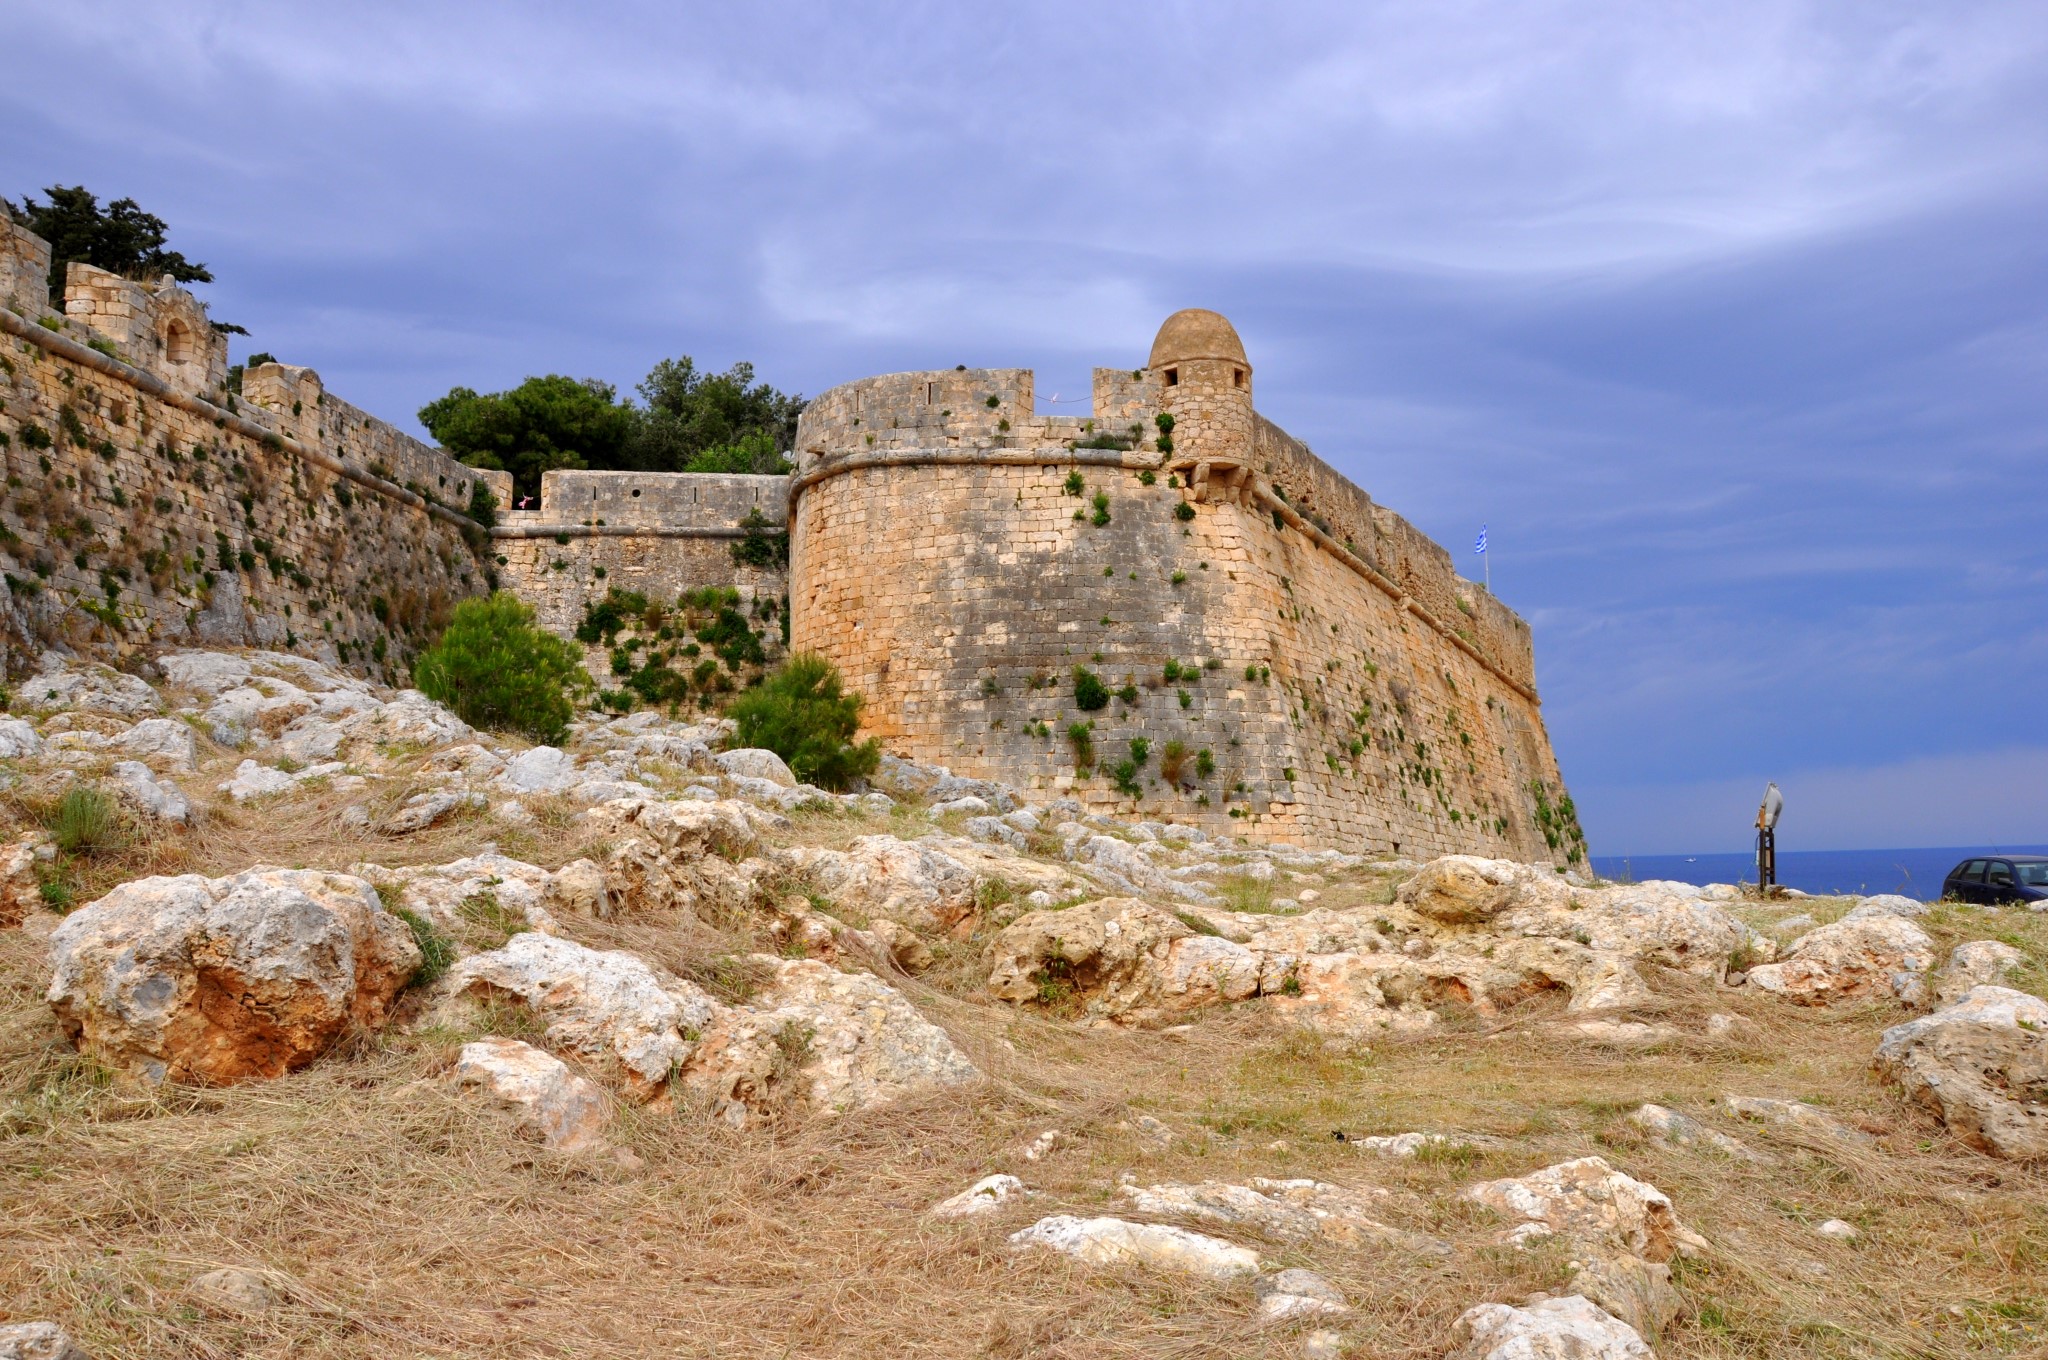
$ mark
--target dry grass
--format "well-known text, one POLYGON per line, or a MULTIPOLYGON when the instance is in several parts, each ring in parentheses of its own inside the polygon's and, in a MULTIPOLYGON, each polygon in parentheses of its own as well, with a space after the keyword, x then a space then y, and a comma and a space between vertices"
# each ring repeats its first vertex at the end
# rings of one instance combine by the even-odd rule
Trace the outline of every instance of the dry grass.
MULTIPOLYGON (((1456 1244, 1444 1263, 1380 1246, 1258 1244, 1273 1261, 1321 1270, 1360 1308, 1345 1330, 1358 1357, 1439 1357, 1463 1308, 1562 1284, 1563 1256, 1495 1247, 1499 1224, 1455 1197, 1463 1185, 1594 1152, 1662 1188, 1715 1250, 1678 1274, 1688 1311, 1657 1345, 1670 1358, 2041 1355, 2048 1318, 2048 1173, 1964 1150, 1871 1073, 1875 1036, 1899 1008, 1802 1009, 1664 974, 1647 1015, 1696 1031, 1712 1010, 1740 1018, 1727 1041, 1688 1038, 1630 1054, 1555 1038, 1555 999, 1487 1020, 1460 1016, 1420 1039, 1336 1045, 1279 1025, 1257 1004, 1209 1016, 1182 1034, 1077 1027, 975 998, 977 941, 950 943, 925 979, 896 981, 988 1074, 986 1084, 841 1119, 783 1119, 737 1134, 690 1106, 621 1109, 615 1134, 646 1166, 559 1157, 521 1141, 493 1114, 453 1095, 441 1076, 462 1034, 388 1032, 268 1085, 144 1096, 119 1089, 60 1042, 43 1002, 45 924, 0 936, 0 1313, 61 1319, 99 1357, 1280 1357, 1294 1354, 1303 1326, 1257 1328, 1249 1285, 1203 1286, 1010 1253, 1002 1237, 1047 1212, 1114 1212, 1116 1175, 1188 1180, 1300 1175, 1409 1192, 1391 1220, 1456 1244), (1835 1148, 1740 1124, 1712 1108, 1721 1092, 1808 1098, 1876 1135, 1871 1148, 1835 1148), (1647 1142, 1622 1116, 1646 1099, 1684 1109, 1773 1157, 1767 1166, 1647 1142), (272 1270, 288 1302, 258 1319, 208 1315, 185 1297, 190 1277, 221 1264, 272 1270), (1371 1159, 1332 1137, 1418 1128, 1495 1133, 1502 1148, 1405 1162, 1371 1159), (967 1225, 932 1224, 926 1207, 995 1169, 1016 1172, 1044 1197, 967 1225), (1047 1161, 1024 1165, 1014 1151, 1049 1127, 1070 1137, 1047 1161), (1148 1151, 1128 1122, 1140 1113, 1177 1133, 1165 1151, 1148 1151), (1851 1220, 1864 1236, 1842 1245, 1813 1232, 1829 1216, 1851 1220)), ((542 826, 515 836, 486 821, 393 841, 338 832, 341 798, 315 789, 279 807, 218 812, 188 837, 140 843, 89 872, 93 882, 169 867, 217 874, 254 863, 439 862, 496 833, 504 851, 547 864, 573 857, 564 809, 536 807, 542 826)), ((576 924, 587 944, 634 949, 738 997, 748 981, 730 960, 766 938, 745 919, 708 924, 679 916, 576 924)), ((1994 934, 2028 951, 2038 986, 2048 959, 2048 917, 1939 910, 1928 925, 1944 941, 1994 934)), ((801 838, 829 843, 885 827, 886 819, 802 818, 801 838)), ((1386 884, 1367 874, 1331 884, 1319 906, 1377 901, 1386 884)))

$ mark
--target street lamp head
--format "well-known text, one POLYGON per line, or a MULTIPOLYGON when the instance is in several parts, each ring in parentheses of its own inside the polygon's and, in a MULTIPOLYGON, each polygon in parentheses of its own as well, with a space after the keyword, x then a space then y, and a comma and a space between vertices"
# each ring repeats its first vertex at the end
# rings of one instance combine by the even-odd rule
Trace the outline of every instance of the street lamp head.
POLYGON ((1769 782, 1757 816, 1756 826, 1760 829, 1773 830, 1778 822, 1784 802, 1781 792, 1775 782, 1769 782))

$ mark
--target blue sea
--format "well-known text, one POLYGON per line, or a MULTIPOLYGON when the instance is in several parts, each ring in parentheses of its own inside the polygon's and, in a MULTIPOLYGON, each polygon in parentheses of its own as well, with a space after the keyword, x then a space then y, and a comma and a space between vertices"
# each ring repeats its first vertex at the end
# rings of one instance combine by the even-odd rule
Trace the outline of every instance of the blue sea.
MULTIPOLYGON (((1960 847, 1881 850, 1804 851, 1779 849, 1776 876, 1781 885, 1814 894, 1898 894, 1924 901, 1938 900, 1946 873, 1961 860, 1989 854, 2048 854, 2045 845, 1989 845, 1960 847)), ((1753 852, 1690 855, 1593 856, 1593 870, 1603 878, 1624 882, 1663 879, 1697 884, 1755 882, 1756 874, 1753 852)))

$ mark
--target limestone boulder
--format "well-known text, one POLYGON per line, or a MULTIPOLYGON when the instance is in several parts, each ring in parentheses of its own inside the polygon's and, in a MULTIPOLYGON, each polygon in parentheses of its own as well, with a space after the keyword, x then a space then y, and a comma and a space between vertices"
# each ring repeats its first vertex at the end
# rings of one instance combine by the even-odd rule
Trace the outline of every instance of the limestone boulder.
POLYGON ((1212 902, 1212 895, 1200 887, 1171 877, 1138 847, 1115 837, 1101 834, 1086 834, 1069 849, 1070 859, 1087 874, 1112 892, 1173 898, 1198 903, 1212 902))
POLYGON ((0 718, 0 760, 15 760, 32 758, 40 754, 44 748, 43 739, 33 726, 21 718, 0 718))
POLYGON ((74 1342, 68 1333, 54 1323, 44 1322, 0 1323, 0 1360, 92 1360, 91 1356, 74 1342))
POLYGON ((1678 1253, 1694 1254, 1706 1244, 1679 1221, 1668 1197, 1653 1186, 1613 1169, 1602 1157, 1588 1157, 1560 1163, 1525 1176, 1479 1183, 1466 1190, 1465 1198, 1495 1210, 1513 1223, 1504 1240, 1517 1246, 1553 1236, 1563 1239, 1574 1253, 1572 1288, 1645 1334, 1654 1336, 1676 1313, 1681 1303, 1670 1281, 1669 1261, 1678 1253))
POLYGON ((1761 1161, 1758 1155, 1738 1140, 1719 1132, 1680 1112, 1655 1103, 1646 1103, 1628 1116, 1629 1121, 1655 1140, 1676 1147, 1706 1147, 1748 1161, 1761 1161))
POLYGON ((1261 961, 1246 948, 1219 936, 1200 935, 1170 914, 1134 898, 1106 898, 1062 910, 1029 912, 1006 928, 990 946, 988 990, 997 998, 1017 1003, 1078 1001, 1097 1017, 1140 1023, 1163 1020, 1221 1001, 1242 1000, 1256 993, 1261 961))
POLYGON ((481 812, 489 803, 484 795, 474 792, 442 789, 425 791, 410 798, 397 810, 385 818, 378 828, 385 835, 402 836, 429 829, 467 812, 481 812))
POLYGON ((2003 986, 2027 964, 2026 956, 2013 946, 1994 940, 1976 940, 1957 945, 1934 978, 1935 1005, 1942 1007, 1951 1006, 1961 1000, 1973 989, 1980 986, 2003 986))
POLYGON ((698 1039, 726 1010, 698 987, 624 951, 600 951, 535 931, 516 934, 504 947, 460 960, 444 979, 450 1007, 492 1002, 515 1002, 528 1008, 544 1026, 548 1045, 616 1066, 631 1093, 650 1099, 695 1052, 698 1039))
POLYGON ((113 786, 124 803, 152 820, 182 825, 190 821, 191 807, 189 800, 176 784, 155 774, 149 766, 139 761, 123 761, 115 764, 112 771, 113 786))
POLYGON ((884 834, 857 838, 844 850, 797 847, 783 852, 782 859, 839 907, 853 914, 889 919, 926 934, 940 933, 966 922, 976 911, 976 892, 982 880, 960 859, 935 846, 884 834))
POLYGON ((442 748, 474 740, 476 732, 444 706, 416 690, 402 690, 388 702, 358 705, 337 704, 331 701, 322 704, 322 712, 349 710, 339 721, 347 740, 372 747, 442 748))
POLYGON ((554 872, 495 853, 485 853, 437 865, 388 868, 372 864, 353 864, 350 871, 396 892, 398 905, 425 918, 446 933, 460 937, 467 921, 477 916, 481 906, 494 918, 510 917, 523 922, 527 928, 547 934, 560 934, 556 910, 574 912, 590 890, 586 875, 595 868, 585 859, 554 872))
POLYGON ((578 774, 576 757, 555 747, 542 745, 522 752, 512 759, 494 781, 499 789, 511 795, 564 794, 584 777, 578 774))
POLYGON ((1004 1205, 1029 1193, 1020 1179, 1008 1174, 996 1174, 984 1178, 933 1206, 928 1212, 931 1217, 942 1219, 955 1219, 973 1217, 995 1212, 1004 1205))
POLYGON ((1242 1184, 1213 1181, 1194 1183, 1122 1184, 1118 1191, 1131 1211, 1152 1217, 1193 1218, 1284 1242, 1323 1240, 1346 1244, 1376 1242, 1399 1246, 1425 1255, 1448 1256, 1452 1250, 1446 1243, 1388 1225, 1379 1216, 1396 1205, 1397 1195, 1381 1188, 1353 1189, 1304 1178, 1253 1178, 1242 1184))
POLYGON ((1350 1312, 1350 1306, 1340 1290, 1323 1276, 1303 1268, 1289 1268, 1261 1276, 1254 1284, 1257 1313, 1261 1320, 1271 1322, 1318 1316, 1341 1316, 1350 1312))
POLYGON ((296 787, 298 781, 291 774, 279 769, 262 766, 252 759, 245 759, 240 763, 232 777, 219 785, 218 790, 226 794, 233 801, 239 803, 275 796, 289 792, 296 787))
POLYGON ((220 1084, 277 1076, 313 1061, 350 1027, 383 1024, 397 995, 417 970, 422 959, 408 926, 383 908, 372 886, 357 876, 319 871, 259 868, 221 879, 190 875, 132 881, 66 918, 51 937, 54 972, 47 996, 61 1027, 77 1046, 117 1069, 144 1080, 220 1084))
POLYGON ((1806 1138, 1861 1145, 1871 1143, 1869 1135, 1847 1125, 1818 1107, 1796 1100, 1727 1094, 1721 1102, 1731 1112, 1743 1118, 1806 1138))
POLYGON ((604 1094, 594 1083, 572 1072, 560 1059, 519 1040, 492 1037, 463 1045, 451 1077, 458 1089, 476 1093, 509 1111, 520 1129, 551 1148, 572 1153, 603 1148, 608 1112, 604 1094))
POLYGON ((760 748, 741 748, 716 753, 710 758, 721 772, 729 776, 766 780, 783 788, 794 787, 799 782, 784 760, 773 751, 760 748))
POLYGON ((197 746, 195 733, 189 724, 172 718, 155 717, 146 719, 112 737, 112 744, 133 757, 178 773, 190 773, 196 768, 197 746))
POLYGON ((17 699, 27 708, 42 710, 66 710, 126 719, 132 722, 162 712, 163 702, 147 682, 100 664, 62 658, 53 653, 44 654, 39 672, 16 686, 17 699))
POLYGON ((1760 961, 1773 956, 1774 942, 1734 918, 1723 908, 1694 894, 1666 892, 1648 884, 1615 889, 1579 891, 1562 907, 1553 900, 1508 909, 1492 919, 1493 930, 1576 940, 1597 950, 1674 969, 1719 982, 1737 957, 1760 961))
POLYGON ((1564 992, 1569 1012, 1601 1011, 1641 1004, 1650 994, 1627 958, 1569 940, 1489 935, 1432 951, 1311 955, 1298 960, 1291 977, 1276 986, 1269 975, 1263 985, 1272 1006, 1306 1025, 1328 1033, 1360 1035, 1382 1030, 1415 1031, 1435 1025, 1440 1007, 1459 1005, 1487 1015, 1543 992, 1564 992))
POLYGON ((1756 966, 1748 970, 1748 983, 1766 992, 1801 1005, 1825 1005, 1849 1000, 1896 999, 1913 1005, 1925 1000, 1936 955, 1933 940, 1912 920, 1880 911, 1860 918, 1852 917, 1814 929, 1797 938, 1778 962, 1756 966))
POLYGON ((1875 1064, 1968 1145, 1992 1155, 2019 1160, 2048 1158, 2048 1001, 2012 989, 1989 985, 1977 987, 1944 1009, 1884 1031, 1875 1064))
POLYGON ((1655 1360, 1654 1353, 1636 1330, 1582 1296, 1572 1295, 1517 1307, 1496 1303, 1482 1304, 1463 1313, 1454 1325, 1454 1347, 1447 1360, 1655 1360))
POLYGON ((202 1273, 191 1280, 187 1287, 187 1295, 194 1303, 211 1312, 229 1315, 256 1316, 274 1309, 280 1301, 271 1279, 261 1272, 244 1268, 224 1267, 202 1273))
POLYGON ((711 1100, 715 1113, 730 1123, 742 1126, 758 1113, 799 1105, 814 1113, 832 1115, 884 1105, 914 1091, 975 1082, 982 1076, 942 1028, 929 1021, 900 993, 869 973, 842 973, 816 960, 787 960, 757 954, 749 961, 770 980, 745 1006, 728 1009, 706 1028, 701 1043, 681 1071, 684 1082, 711 1100))
POLYGON ((1053 1250, 1098 1267, 1141 1267, 1219 1282, 1255 1276, 1260 1271, 1257 1253, 1214 1237, 1170 1226, 1132 1222, 1112 1217, 1083 1218, 1054 1214, 1009 1237, 1010 1244, 1019 1248, 1053 1250))
POLYGON ((54 858, 55 846, 47 837, 37 835, 0 846, 0 928, 19 927, 30 913, 41 906, 39 865, 54 858))
POLYGON ((607 886, 607 904, 614 913, 679 910, 700 916, 745 908, 758 894, 752 879, 734 868, 758 849, 757 825, 773 825, 756 820, 769 817, 739 800, 675 800, 630 799, 603 803, 579 815, 577 824, 589 834, 605 839, 610 845, 601 867, 607 886))
POLYGON ((1463 855, 1451 855, 1432 860, 1397 888, 1397 902, 1434 921, 1452 925, 1478 925, 1512 908, 1566 908, 1570 901, 1572 886, 1548 867, 1463 855))

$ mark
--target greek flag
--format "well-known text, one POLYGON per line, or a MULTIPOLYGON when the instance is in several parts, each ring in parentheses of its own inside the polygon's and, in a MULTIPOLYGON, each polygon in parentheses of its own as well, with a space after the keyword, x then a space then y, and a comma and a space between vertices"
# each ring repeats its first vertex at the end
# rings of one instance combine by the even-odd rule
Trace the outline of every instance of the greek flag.
POLYGON ((1477 538, 1474 550, 1476 554, 1485 554, 1487 550, 1488 536, 1486 526, 1482 525, 1477 538))

